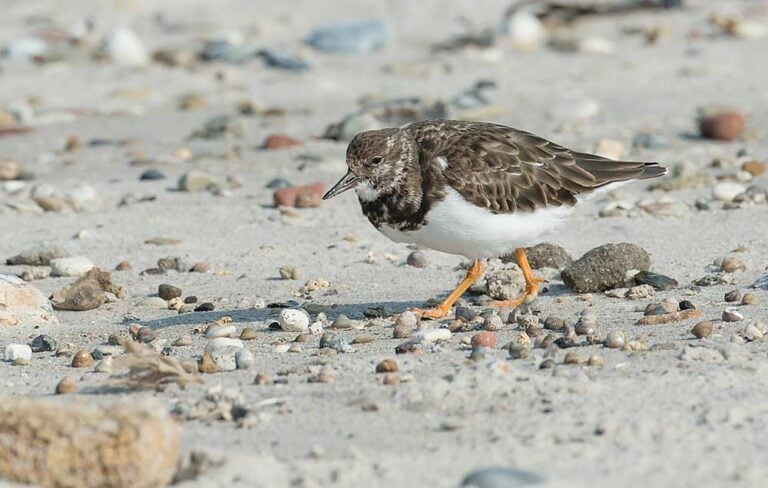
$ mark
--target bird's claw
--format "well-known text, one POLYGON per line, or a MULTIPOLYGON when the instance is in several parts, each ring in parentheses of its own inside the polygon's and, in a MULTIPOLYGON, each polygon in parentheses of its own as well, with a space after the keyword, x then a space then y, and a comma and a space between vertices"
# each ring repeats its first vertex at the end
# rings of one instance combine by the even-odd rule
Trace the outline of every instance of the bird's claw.
POLYGON ((418 317, 422 319, 440 319, 445 317, 450 313, 450 308, 440 307, 435 307, 437 308, 425 309, 413 308, 409 310, 414 313, 418 317))

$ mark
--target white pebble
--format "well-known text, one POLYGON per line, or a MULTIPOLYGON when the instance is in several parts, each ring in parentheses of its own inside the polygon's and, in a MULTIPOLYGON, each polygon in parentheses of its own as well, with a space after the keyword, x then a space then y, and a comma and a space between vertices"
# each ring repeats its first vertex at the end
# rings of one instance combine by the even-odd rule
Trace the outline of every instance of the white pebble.
POLYGON ((319 335, 323 333, 323 323, 320 321, 316 321, 310 325, 309 328, 309 332, 314 335, 319 335))
POLYGON ((244 344, 241 340, 227 337, 221 337, 212 339, 205 347, 205 352, 209 352, 217 348, 226 347, 235 347, 244 348, 244 344))
POLYGON ((4 360, 9 362, 13 362, 19 360, 25 360, 29 361, 32 357, 32 351, 30 346, 25 344, 12 343, 6 346, 4 353, 4 360))
POLYGON ((746 188, 741 184, 733 182, 722 182, 715 185, 713 189, 713 197, 721 201, 728 202, 732 202, 736 196, 746 191, 746 188))
POLYGON ((236 356, 238 352, 242 351, 243 349, 236 346, 225 346, 214 348, 207 352, 214 364, 217 371, 231 371, 237 368, 236 356))
POLYGON ((241 349, 236 353, 235 357, 236 365, 237 369, 249 369, 253 366, 255 362, 255 358, 253 353, 249 350, 245 349, 241 349))
POLYGON ((169 306, 168 302, 160 297, 150 297, 142 302, 142 305, 149 308, 162 309, 167 309, 169 306))
POLYGON ((211 327, 206 331, 205 336, 208 338, 222 338, 231 337, 236 331, 236 327, 232 325, 227 326, 215 326, 211 327))
POLYGON ((276 353, 287 353, 291 348, 291 344, 278 344, 274 346, 273 351, 276 353))
POLYGON ((416 333, 414 337, 418 339, 422 342, 428 342, 432 343, 436 342, 443 341, 450 339, 452 335, 448 329, 440 328, 438 329, 425 329, 416 333))
POLYGON ((50 261, 50 265, 52 272, 52 276, 63 276, 61 277, 79 276, 84 274, 91 270, 94 266, 94 264, 84 256, 73 256, 69 257, 56 258, 50 261))
POLYGON ((121 26, 114 29, 107 37, 104 42, 104 51, 114 63, 126 66, 144 66, 148 64, 149 60, 149 56, 146 47, 139 37, 129 27, 121 26))
POLYGON ((281 329, 285 331, 302 332, 307 331, 309 327, 309 316, 304 311, 296 309, 284 309, 280 311, 278 319, 281 329))
POLYGON ((527 50, 534 49, 540 46, 545 39, 546 33, 544 27, 537 17, 530 12, 522 11, 517 11, 507 20, 506 30, 511 42, 514 47, 527 50))

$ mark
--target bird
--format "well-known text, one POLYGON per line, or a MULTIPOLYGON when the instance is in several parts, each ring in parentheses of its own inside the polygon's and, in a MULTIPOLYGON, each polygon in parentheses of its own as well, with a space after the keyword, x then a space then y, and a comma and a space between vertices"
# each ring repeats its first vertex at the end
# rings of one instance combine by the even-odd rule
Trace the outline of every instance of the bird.
POLYGON ((656 162, 617 161, 589 153, 572 150, 525 131, 493 123, 455 120, 429 119, 399 127, 364 131, 354 136, 346 150, 347 173, 323 195, 324 201, 354 188, 363 213, 377 230, 393 241, 415 244, 441 252, 463 256, 472 261, 465 276, 454 290, 435 308, 413 310, 424 319, 446 318, 457 300, 484 273, 483 260, 514 253, 525 280, 525 291, 516 299, 497 301, 492 305, 503 307, 518 307, 533 300, 538 294, 542 279, 533 274, 524 249, 563 223, 578 204, 590 197, 634 180, 642 180, 663 176, 668 170, 656 162))

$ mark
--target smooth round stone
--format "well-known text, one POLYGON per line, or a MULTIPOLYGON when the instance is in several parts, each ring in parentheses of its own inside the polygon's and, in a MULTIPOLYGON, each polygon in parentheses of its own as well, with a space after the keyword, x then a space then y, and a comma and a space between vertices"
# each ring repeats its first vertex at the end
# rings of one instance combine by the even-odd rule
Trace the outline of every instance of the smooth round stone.
POLYGON ((503 329, 504 323, 500 316, 494 313, 487 315, 484 319, 484 329, 487 331, 497 331, 503 329))
POLYGON ((149 343, 155 341, 158 337, 157 333, 149 327, 141 327, 136 334, 137 340, 142 343, 149 343))
POLYGON ((471 344, 472 348, 483 347, 492 349, 496 347, 497 341, 497 337, 495 333, 490 331, 486 331, 475 334, 471 339, 471 344))
POLYGON ((394 359, 385 359, 377 364, 375 369, 376 373, 390 373, 397 372, 399 369, 398 362, 394 359))
POLYGON ((77 368, 86 368, 91 366, 94 364, 94 360, 90 352, 86 350, 78 350, 73 357, 72 361, 71 366, 77 368))
POLYGON ((448 329, 441 328, 437 329, 425 329, 414 334, 421 340, 421 342, 433 343, 447 340, 451 338, 452 334, 448 329))
POLYGON ((53 259, 50 262, 52 276, 71 277, 81 276, 94 268, 94 264, 84 256, 73 256, 69 257, 64 257, 53 259))
POLYGON ((168 302, 160 297, 149 297, 143 301, 143 306, 150 308, 157 309, 168 309, 168 302))
POLYGON ((408 265, 414 267, 419 268, 423 268, 427 266, 427 260, 425 255, 420 251, 412 251, 408 256, 406 261, 408 265))
POLYGON ((31 361, 32 355, 32 349, 29 345, 25 344, 12 343, 7 345, 4 351, 4 360, 10 362, 27 361, 31 361))
POLYGON ((279 314, 278 319, 281 330, 295 332, 303 332, 308 330, 309 326, 309 316, 304 311, 296 309, 282 309, 279 314))
POLYGON ((724 202, 732 202, 738 195, 743 193, 746 191, 746 187, 741 184, 733 182, 719 182, 713 189, 713 197, 724 202))
POLYGON ((278 344, 273 347, 273 351, 276 353, 283 354, 281 353, 286 353, 291 349, 292 345, 290 344, 278 344))
POLYGON ((607 336, 604 342, 605 347, 613 349, 621 349, 625 344, 625 340, 624 335, 618 332, 610 332, 607 336))
POLYGON ((491 467, 472 472, 464 478, 461 484, 461 488, 521 488, 531 486, 543 485, 546 479, 535 473, 504 467, 491 467))
POLYGON ((216 371, 234 371, 237 367, 236 356, 238 352, 244 350, 240 347, 234 346, 225 346, 221 347, 217 347, 207 352, 215 367, 216 371))
POLYGON ((529 350, 520 344, 514 343, 510 344, 508 349, 509 355, 511 359, 526 359, 529 355, 529 350))
POLYGON ((726 322, 736 322, 742 320, 744 317, 744 315, 734 308, 730 307, 724 310, 722 314, 722 320, 726 322))
POLYGON ((744 295, 741 303, 745 305, 758 305, 760 302, 758 297, 755 293, 749 292, 748 292, 744 294, 744 295))
POLYGON ((250 369, 255 363, 255 358, 254 354, 250 351, 246 349, 240 349, 235 355, 235 360, 237 369, 250 369))
POLYGON ((396 326, 401 325, 409 328, 413 328, 418 324, 418 319, 416 315, 410 310, 406 310, 399 315, 396 320, 395 324, 396 326))
POLYGON ((209 327, 205 334, 206 338, 219 338, 230 337, 236 333, 236 327, 233 325, 226 326, 215 326, 209 327))
POLYGON ((246 327, 241 331, 240 336, 239 336, 241 340, 246 341, 256 339, 257 335, 256 331, 254 328, 250 327, 246 327))
POLYGON ((338 329, 352 329, 353 325, 352 321, 345 315, 341 314, 332 322, 331 328, 338 329))
POLYGON ((160 284, 158 288, 158 295, 165 300, 170 300, 174 298, 179 298, 182 294, 182 290, 179 288, 169 284, 160 284))
POLYGON ((56 394, 70 394, 74 393, 78 390, 78 386, 76 380, 72 377, 65 377, 58 383, 55 390, 56 394))
POLYGON ((244 345, 242 341, 238 339, 226 337, 218 337, 220 338, 215 338, 209 341, 205 348, 205 352, 209 352, 217 348, 228 347, 235 347, 244 348, 244 345))
POLYGON ((183 335, 175 340, 172 344, 172 345, 176 347, 180 347, 189 346, 193 344, 193 338, 189 335, 183 335))

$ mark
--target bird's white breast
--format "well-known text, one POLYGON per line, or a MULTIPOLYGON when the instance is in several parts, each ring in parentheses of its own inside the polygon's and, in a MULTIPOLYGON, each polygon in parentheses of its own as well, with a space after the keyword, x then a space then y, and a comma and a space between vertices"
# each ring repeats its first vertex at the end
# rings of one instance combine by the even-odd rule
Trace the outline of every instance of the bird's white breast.
POLYGON ((495 214, 487 209, 475 205, 463 198, 458 192, 448 186, 444 200, 434 204, 426 216, 426 224, 414 231, 403 231, 385 224, 378 229, 393 241, 414 243, 446 253, 461 255, 471 259, 495 257, 505 254, 516 248, 531 245, 547 232, 557 227, 573 209, 565 206, 539 209, 534 212, 507 214, 495 214))

